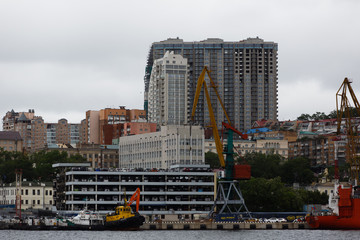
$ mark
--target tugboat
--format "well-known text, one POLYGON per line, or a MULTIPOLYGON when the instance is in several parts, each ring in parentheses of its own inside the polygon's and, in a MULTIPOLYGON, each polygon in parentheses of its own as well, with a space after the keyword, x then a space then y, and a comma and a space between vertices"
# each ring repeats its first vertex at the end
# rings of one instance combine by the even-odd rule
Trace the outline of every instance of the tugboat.
POLYGON ((105 222, 104 224, 106 229, 111 230, 137 230, 142 225, 145 220, 145 218, 138 213, 139 207, 140 194, 140 190, 138 187, 135 192, 132 196, 129 201, 127 201, 125 196, 124 200, 124 204, 116 207, 114 213, 108 214, 106 215, 105 222), (130 206, 136 199, 136 212, 133 212, 130 206))

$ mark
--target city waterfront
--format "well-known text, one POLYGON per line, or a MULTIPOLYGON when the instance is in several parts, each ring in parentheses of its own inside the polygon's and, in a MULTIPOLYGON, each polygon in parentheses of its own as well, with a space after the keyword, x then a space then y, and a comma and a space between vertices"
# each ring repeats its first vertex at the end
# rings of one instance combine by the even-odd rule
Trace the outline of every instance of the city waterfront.
POLYGON ((59 239, 65 239, 70 240, 74 239, 78 240, 85 239, 106 239, 108 240, 115 239, 119 240, 124 239, 145 239, 149 240, 156 239, 170 239, 175 240, 180 239, 195 240, 204 239, 220 239, 224 240, 231 239, 280 239, 326 239, 328 240, 335 239, 339 240, 344 239, 357 239, 360 231, 322 230, 240 230, 242 231, 225 230, 183 231, 118 231, 30 231, 8 230, 2 230, 0 233, 0 239, 8 239, 19 240, 24 239, 31 240, 35 239, 37 240, 50 239, 54 240, 59 239))

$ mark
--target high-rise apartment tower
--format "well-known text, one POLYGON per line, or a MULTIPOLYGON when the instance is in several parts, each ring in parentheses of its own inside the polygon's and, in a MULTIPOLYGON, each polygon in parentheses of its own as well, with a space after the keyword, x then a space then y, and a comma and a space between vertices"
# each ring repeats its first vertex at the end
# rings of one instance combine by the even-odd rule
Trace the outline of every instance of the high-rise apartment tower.
MULTIPOLYGON (((271 42, 266 42, 259 38, 250 38, 236 42, 224 42, 222 39, 212 38, 198 42, 185 42, 180 38, 172 39, 171 38, 164 41, 153 43, 148 56, 145 77, 144 109, 148 111, 150 78, 154 61, 163 57, 166 51, 172 51, 176 54, 180 54, 187 59, 189 80, 188 85, 188 107, 187 113, 189 114, 191 110, 195 93, 197 80, 204 66, 207 66, 211 71, 211 76, 224 103, 225 107, 230 119, 235 127, 242 131, 250 129, 252 122, 261 119, 277 119, 277 83, 278 79, 277 72, 277 53, 278 47, 277 43, 271 42)), ((199 99, 197 110, 195 116, 195 122, 205 126, 209 124, 209 115, 204 97, 203 92, 199 99)), ((215 117, 219 126, 226 120, 220 105, 216 100, 216 96, 214 91, 210 91, 210 95, 214 111, 215 117)))
POLYGON ((148 107, 148 121, 156 123, 160 125, 182 125, 187 123, 187 95, 188 83, 187 60, 180 55, 167 51, 164 56, 165 57, 155 60, 154 62, 150 79, 148 97, 149 102, 148 107))

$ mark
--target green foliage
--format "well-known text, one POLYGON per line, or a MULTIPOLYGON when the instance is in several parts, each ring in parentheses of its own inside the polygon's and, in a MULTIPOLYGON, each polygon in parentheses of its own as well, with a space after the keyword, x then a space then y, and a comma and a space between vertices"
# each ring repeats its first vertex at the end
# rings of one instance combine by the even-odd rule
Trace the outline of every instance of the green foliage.
POLYGON ((287 211, 302 211, 303 205, 308 204, 327 204, 328 197, 325 193, 321 194, 320 192, 316 191, 315 192, 303 190, 296 190, 290 187, 286 187, 281 181, 280 177, 271 179, 257 178, 253 178, 247 181, 241 181, 240 186, 245 202, 247 206, 250 211, 258 211, 271 212, 276 211, 280 212, 287 211))
POLYGON ((30 181, 52 181, 55 171, 54 167, 53 169, 51 165, 55 163, 66 162, 83 162, 87 160, 78 155, 68 158, 66 152, 53 151, 49 152, 42 151, 29 155, 18 152, 12 152, 4 151, 2 148, 0 151, 0 174, 3 182, 9 183, 15 181, 15 169, 22 169, 23 173, 23 177, 30 181))
POLYGON ((269 179, 275 177, 280 176, 280 164, 282 160, 281 156, 277 154, 266 154, 258 153, 252 152, 254 153, 247 153, 244 157, 245 161, 250 165, 251 165, 251 175, 252 177, 269 179))
MULTIPOLYGON (((317 112, 311 115, 309 114, 301 114, 297 119, 297 120, 310 121, 315 120, 332 119, 336 119, 337 117, 337 112, 336 110, 332 110, 328 115, 323 112, 317 112)), ((359 115, 355 107, 350 107, 350 115, 353 117, 359 117, 359 115)), ((345 114, 343 114, 343 117, 345 117, 345 114)))
POLYGON ((288 184, 296 183, 300 183, 302 185, 306 185, 312 183, 315 179, 314 174, 311 169, 310 160, 305 158, 300 157, 298 158, 290 159, 282 165, 281 172, 282 181, 288 184))
POLYGON ((253 178, 250 180, 241 182, 240 185, 246 204, 249 210, 254 211, 262 211, 266 212, 273 211, 298 211, 302 209, 303 203, 301 198, 296 191, 291 188, 285 186, 281 181, 280 177, 271 179, 257 178, 253 178))
POLYGON ((219 168, 221 167, 219 159, 217 154, 209 151, 205 153, 205 163, 210 165, 210 168, 214 169, 219 168))
POLYGON ((321 193, 318 191, 307 191, 302 189, 298 190, 304 204, 319 204, 324 205, 328 203, 328 195, 325 193, 321 193))

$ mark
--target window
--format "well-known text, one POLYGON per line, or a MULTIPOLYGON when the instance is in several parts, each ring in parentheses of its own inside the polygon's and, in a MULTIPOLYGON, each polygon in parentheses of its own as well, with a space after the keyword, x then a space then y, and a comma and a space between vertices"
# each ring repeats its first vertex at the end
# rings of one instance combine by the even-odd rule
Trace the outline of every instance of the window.
POLYGON ((33 189, 32 194, 33 195, 35 195, 35 189, 33 189))
POLYGON ((46 190, 45 193, 45 195, 48 195, 48 190, 46 190))
POLYGON ((49 193, 49 195, 52 195, 52 190, 50 190, 49 193))
POLYGON ((35 205, 35 200, 33 200, 33 205, 35 205))
POLYGON ((37 204, 40 205, 40 200, 37 200, 37 204))
POLYGON ((40 190, 37 190, 37 195, 40 195, 40 190))
POLYGON ((28 204, 28 200, 25 200, 25 204, 28 204))
POLYGON ((25 190, 25 195, 28 195, 28 189, 25 190))

